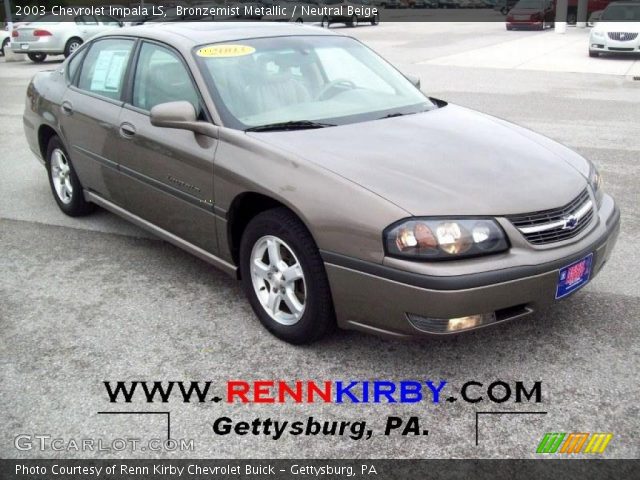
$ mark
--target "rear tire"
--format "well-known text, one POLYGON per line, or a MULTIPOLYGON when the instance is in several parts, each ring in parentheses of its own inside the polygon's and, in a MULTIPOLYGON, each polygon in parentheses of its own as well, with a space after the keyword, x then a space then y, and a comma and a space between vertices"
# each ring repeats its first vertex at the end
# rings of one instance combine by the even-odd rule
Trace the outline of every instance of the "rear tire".
POLYGON ((284 208, 276 208, 259 214, 250 221, 243 234, 240 247, 240 265, 243 288, 254 311, 265 328, 278 338, 293 344, 307 344, 319 339, 332 330, 335 324, 335 318, 329 284, 322 260, 315 242, 302 222, 291 212, 284 208))
POLYGON ((65 58, 70 56, 71 55, 81 46, 83 42, 80 38, 75 37, 68 40, 64 50, 64 54, 65 58))
POLYGON ((85 200, 82 186, 71 163, 70 158, 63 144, 57 136, 53 136, 50 140, 48 145, 46 159, 46 165, 50 186, 55 200, 62 212, 69 216, 74 217, 87 215, 95 210, 95 205, 85 200))
POLYGON ((43 63, 46 59, 47 55, 43 53, 30 53, 29 52, 28 57, 32 62, 37 63, 43 63))

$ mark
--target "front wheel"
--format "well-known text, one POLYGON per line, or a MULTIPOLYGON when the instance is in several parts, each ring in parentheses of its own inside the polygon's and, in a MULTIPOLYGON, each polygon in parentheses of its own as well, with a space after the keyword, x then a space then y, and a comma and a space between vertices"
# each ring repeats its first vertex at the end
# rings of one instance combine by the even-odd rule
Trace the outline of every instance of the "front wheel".
POLYGON ((46 60, 47 55, 43 53, 30 53, 29 52, 28 57, 32 62, 37 63, 42 63, 46 60))
POLYGON ((73 217, 86 215, 95 209, 95 205, 85 200, 82 186, 71 163, 67 152, 59 138, 54 135, 49 142, 47 151, 46 164, 50 186, 54 197, 59 207, 65 214, 73 217))
POLYGON ((242 237, 240 248, 240 264, 243 287, 252 307, 262 324, 276 337, 293 344, 307 344, 319 339, 331 330, 335 323, 332 300, 328 281, 318 249, 308 230, 296 216, 285 208, 276 208, 259 214, 249 222, 242 237))

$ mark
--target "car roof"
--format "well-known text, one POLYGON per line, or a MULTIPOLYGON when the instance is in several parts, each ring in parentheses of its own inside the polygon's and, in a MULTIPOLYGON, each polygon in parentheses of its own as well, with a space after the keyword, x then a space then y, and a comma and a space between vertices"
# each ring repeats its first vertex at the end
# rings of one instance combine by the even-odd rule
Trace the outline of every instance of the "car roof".
POLYGON ((114 36, 130 36, 146 38, 165 42, 177 46, 187 48, 208 43, 218 43, 245 39, 282 36, 337 35, 325 29, 293 23, 257 22, 166 22, 127 27, 103 33, 97 37, 114 36))

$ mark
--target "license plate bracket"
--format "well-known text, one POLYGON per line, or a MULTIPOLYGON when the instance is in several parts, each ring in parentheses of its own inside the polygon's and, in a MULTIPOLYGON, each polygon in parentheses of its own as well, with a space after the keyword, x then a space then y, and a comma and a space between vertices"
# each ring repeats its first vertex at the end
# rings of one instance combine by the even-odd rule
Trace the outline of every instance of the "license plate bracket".
POLYGON ((558 279, 555 298, 559 299, 567 296, 578 290, 589 282, 591 276, 593 261, 593 253, 590 254, 560 269, 558 279))

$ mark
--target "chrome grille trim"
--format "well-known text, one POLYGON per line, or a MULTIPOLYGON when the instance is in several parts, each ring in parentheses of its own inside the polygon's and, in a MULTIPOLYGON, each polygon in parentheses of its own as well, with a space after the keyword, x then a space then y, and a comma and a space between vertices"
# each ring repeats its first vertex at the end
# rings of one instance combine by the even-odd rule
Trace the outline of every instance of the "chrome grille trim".
POLYGON ((630 41, 634 40, 638 37, 638 33, 636 32, 608 32, 608 36, 611 40, 622 41, 630 41))
POLYGON ((516 215, 507 217, 511 222, 530 243, 537 245, 553 243, 573 238, 586 229, 594 217, 594 204, 590 197, 587 188, 580 195, 564 207, 521 215, 516 215))

